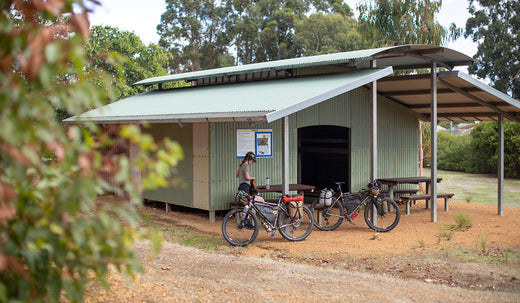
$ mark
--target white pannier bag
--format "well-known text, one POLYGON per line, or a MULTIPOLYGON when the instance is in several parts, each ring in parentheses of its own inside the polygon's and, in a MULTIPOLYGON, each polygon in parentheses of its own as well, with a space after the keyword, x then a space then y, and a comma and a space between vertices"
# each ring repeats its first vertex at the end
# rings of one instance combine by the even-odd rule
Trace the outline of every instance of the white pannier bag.
POLYGON ((326 206, 330 206, 332 202, 332 190, 328 189, 322 189, 320 193, 319 204, 326 206))

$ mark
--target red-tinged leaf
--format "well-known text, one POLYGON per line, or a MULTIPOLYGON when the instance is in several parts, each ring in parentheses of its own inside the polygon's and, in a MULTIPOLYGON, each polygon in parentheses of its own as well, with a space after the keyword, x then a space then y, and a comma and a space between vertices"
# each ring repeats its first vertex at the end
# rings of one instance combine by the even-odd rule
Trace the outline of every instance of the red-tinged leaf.
POLYGON ((10 205, 0 205, 0 225, 6 225, 8 220, 12 218, 16 215, 16 210, 14 206, 10 205))
POLYGON ((45 7, 47 11, 48 11, 55 16, 58 16, 61 12, 65 5, 65 1, 63 0, 47 0, 45 4, 45 7))
POLYGON ((84 12, 80 14, 74 14, 70 19, 75 31, 80 34, 85 41, 88 41, 90 24, 88 18, 88 16, 86 12, 84 12))

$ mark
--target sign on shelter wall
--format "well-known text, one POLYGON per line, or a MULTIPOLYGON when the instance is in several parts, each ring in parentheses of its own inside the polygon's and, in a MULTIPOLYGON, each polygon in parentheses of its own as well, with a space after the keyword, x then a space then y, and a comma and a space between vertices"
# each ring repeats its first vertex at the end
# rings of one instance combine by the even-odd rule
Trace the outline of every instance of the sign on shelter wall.
POLYGON ((257 157, 272 157, 272 129, 237 129, 237 158, 243 158, 248 151, 253 151, 257 157))

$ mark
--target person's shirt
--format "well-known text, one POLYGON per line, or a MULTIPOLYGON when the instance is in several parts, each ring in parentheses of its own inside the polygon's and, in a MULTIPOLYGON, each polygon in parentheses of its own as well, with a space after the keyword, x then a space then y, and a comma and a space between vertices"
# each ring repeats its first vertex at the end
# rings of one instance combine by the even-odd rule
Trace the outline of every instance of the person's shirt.
POLYGON ((239 168, 239 184, 246 183, 248 183, 248 181, 245 176, 246 172, 250 174, 250 167, 247 163, 243 163, 239 168))

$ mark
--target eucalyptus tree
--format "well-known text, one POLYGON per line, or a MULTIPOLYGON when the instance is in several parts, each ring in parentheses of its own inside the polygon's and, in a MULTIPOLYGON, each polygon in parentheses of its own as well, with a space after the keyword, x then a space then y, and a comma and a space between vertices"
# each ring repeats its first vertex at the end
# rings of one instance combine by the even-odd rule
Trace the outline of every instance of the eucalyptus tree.
POLYGON ((405 44, 425 44, 442 45, 451 37, 455 38, 459 35, 461 30, 457 28, 454 24, 451 24, 449 29, 444 28, 435 18, 435 14, 439 12, 442 2, 441 0, 430 0, 426 1, 412 0, 372 0, 367 3, 363 3, 358 6, 360 13, 359 19, 360 25, 360 30, 363 36, 370 41, 373 47, 378 47, 405 44))
POLYGON ((296 0, 292 1, 272 0, 245 0, 243 1, 229 1, 233 15, 234 24, 233 28, 234 44, 237 54, 237 62, 245 64, 297 57, 305 54, 309 46, 300 44, 307 40, 311 44, 303 32, 301 37, 297 38, 298 33, 296 29, 298 25, 303 30, 306 26, 304 22, 310 13, 339 14, 343 16, 352 16, 352 11, 348 5, 339 0, 296 0))
POLYGON ((309 16, 309 17, 298 20, 295 25, 295 43, 301 48, 302 54, 306 56, 350 51, 359 49, 363 49, 367 47, 367 40, 360 35, 357 29, 357 22, 351 17, 336 13, 332 14, 317 13, 309 16))
POLYGON ((478 43, 478 47, 477 52, 474 57, 477 61, 475 65, 470 66, 469 72, 483 79, 488 79, 495 88, 516 98, 520 98, 520 2, 513 0, 471 0, 469 10, 472 16, 466 21, 465 37, 471 37, 473 41, 478 43))
POLYGON ((144 88, 137 86, 133 86, 134 83, 143 79, 167 74, 167 68, 172 56, 157 45, 152 43, 146 46, 135 33, 118 29, 110 26, 93 26, 90 31, 89 43, 86 45, 86 49, 90 68, 102 69, 108 72, 112 77, 112 86, 115 90, 115 98, 119 99, 125 97, 131 96, 143 91, 144 88), (121 58, 121 64, 114 64, 109 60, 114 56, 121 58))
POLYGON ((304 52, 301 46, 295 42, 295 26, 301 20, 306 19, 308 15, 314 12, 329 14, 335 13, 345 16, 351 16, 352 12, 349 6, 340 0, 231 0, 227 1, 203 0, 167 0, 166 10, 161 17, 161 23, 156 27, 161 38, 159 44, 179 59, 173 66, 174 71, 181 71, 213 68, 236 64, 243 64, 289 58, 301 56, 304 52), (231 56, 236 53, 236 60, 231 56))
POLYGON ((166 0, 166 11, 162 14, 160 23, 157 27, 157 31, 160 36, 159 45, 179 59, 171 67, 174 72, 192 71, 232 65, 234 62, 228 50, 232 38, 229 33, 232 23, 230 11, 226 1, 202 0, 166 0))

